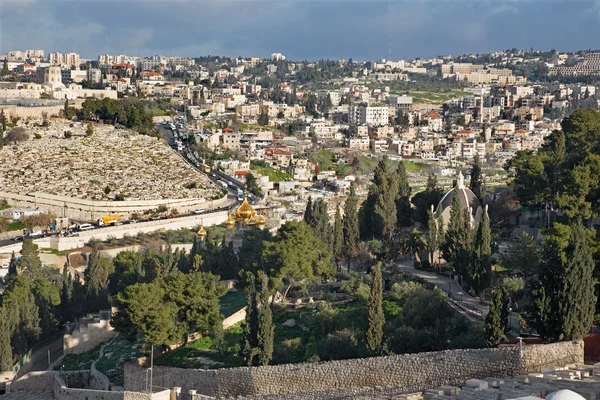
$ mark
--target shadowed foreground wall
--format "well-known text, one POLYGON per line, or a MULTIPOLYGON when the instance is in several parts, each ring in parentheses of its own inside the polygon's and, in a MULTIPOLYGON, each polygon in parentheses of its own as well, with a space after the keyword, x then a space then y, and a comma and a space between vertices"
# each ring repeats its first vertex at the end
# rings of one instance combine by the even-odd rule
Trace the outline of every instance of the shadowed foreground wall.
MULTIPOLYGON (((511 376, 529 372, 540 371, 542 367, 561 366, 576 363, 583 363, 583 341, 524 347, 522 358, 519 347, 507 347, 496 349, 472 349, 410 354, 316 363, 292 364, 263 367, 248 367, 213 370, 208 370, 154 367, 153 381, 155 386, 167 388, 182 387, 184 391, 195 388, 198 394, 217 397, 275 395, 330 391, 356 393, 356 389, 383 387, 394 387, 396 392, 412 392, 448 384, 453 385, 475 378, 511 376)), ((144 389, 146 369, 134 364, 125 364, 125 390, 139 391, 144 389)))

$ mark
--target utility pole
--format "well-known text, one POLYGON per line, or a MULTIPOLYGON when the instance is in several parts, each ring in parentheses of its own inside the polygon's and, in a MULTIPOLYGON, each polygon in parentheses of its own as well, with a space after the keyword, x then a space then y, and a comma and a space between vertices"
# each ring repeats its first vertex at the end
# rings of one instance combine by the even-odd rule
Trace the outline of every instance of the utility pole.
POLYGON ((150 393, 152 393, 153 389, 153 345, 151 348, 151 358, 150 375, 150 393))

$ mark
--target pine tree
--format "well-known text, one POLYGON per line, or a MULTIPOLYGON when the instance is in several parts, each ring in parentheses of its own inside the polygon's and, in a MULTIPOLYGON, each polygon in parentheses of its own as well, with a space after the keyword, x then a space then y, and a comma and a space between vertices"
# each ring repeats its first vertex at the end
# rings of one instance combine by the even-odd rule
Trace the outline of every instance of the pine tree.
POLYGON ((504 337, 505 325, 502 320, 504 303, 503 299, 504 295, 501 287, 500 287, 493 291, 493 297, 490 303, 488 315, 486 316, 485 323, 485 331, 486 343, 488 347, 497 347, 501 342, 504 337))
POLYGON ((272 312, 270 304, 268 287, 269 281, 267 274, 262 273, 262 289, 260 298, 261 304, 259 315, 258 348, 259 346, 258 363, 261 365, 266 367, 272 358, 274 347, 274 327, 272 319, 272 312))
POLYGON ((489 224, 489 219, 486 206, 484 211, 481 215, 479 223, 475 234, 473 248, 472 264, 469 279, 476 293, 479 294, 484 290, 488 283, 491 271, 491 230, 489 224))
POLYGON ((470 176, 470 180, 469 187, 478 199, 482 202, 485 196, 484 183, 483 179, 481 162, 478 154, 476 154, 474 158, 470 176))
POLYGON ((383 290, 382 281, 381 264, 379 263, 373 267, 373 280, 371 286, 370 295, 367 306, 367 317, 366 344, 367 349, 373 354, 381 354, 383 347, 383 331, 385 320, 382 305, 383 290))
POLYGON ((357 208, 358 200, 355 192, 354 185, 351 185, 349 195, 344 205, 343 230, 343 253, 348 261, 348 267, 350 264, 350 260, 353 256, 355 250, 360 238, 358 216, 357 208))
POLYGON ((583 338, 588 332, 593 321, 596 299, 594 292, 595 280, 593 276, 594 262, 588 243, 587 233, 584 227, 578 224, 570 227, 557 224, 555 230, 547 235, 544 244, 541 271, 539 278, 539 286, 534 293, 536 318, 538 331, 543 339, 553 341, 576 340, 583 338))
POLYGON ((247 291, 247 299, 246 314, 244 322, 242 324, 242 331, 240 355, 248 366, 255 365, 255 359, 258 354, 259 313, 258 312, 258 298, 256 292, 255 276, 251 273, 247 273, 246 277, 248 284, 246 289, 247 291))
POLYGON ((396 201, 396 209, 398 226, 403 227, 407 227, 412 225, 412 210, 410 200, 411 189, 409 185, 408 176, 406 172, 405 166, 403 161, 400 161, 396 172, 397 178, 396 176, 398 187, 396 201))
POLYGON ((336 207, 336 212, 334 221, 333 234, 333 254, 338 266, 341 261, 343 254, 344 238, 342 217, 341 216, 339 204, 336 207))
POLYGON ((312 210, 313 206, 312 197, 311 195, 308 199, 304 215, 304 222, 308 223, 307 224, 312 226, 312 210))
POLYGON ((63 109, 64 114, 64 118, 69 119, 70 112, 69 107, 69 103, 68 98, 65 98, 64 111, 63 109))
POLYGON ((435 264, 435 252, 438 251, 439 246, 438 241, 439 236, 438 233, 438 222, 434 215, 433 206, 432 206, 428 214, 429 214, 428 226, 427 249, 430 254, 430 263, 433 267, 435 264))

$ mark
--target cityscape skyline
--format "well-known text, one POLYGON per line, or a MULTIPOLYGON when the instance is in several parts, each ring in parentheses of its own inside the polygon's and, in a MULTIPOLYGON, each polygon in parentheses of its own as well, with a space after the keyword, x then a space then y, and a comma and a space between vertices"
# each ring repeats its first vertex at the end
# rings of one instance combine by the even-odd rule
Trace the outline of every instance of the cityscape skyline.
POLYGON ((209 54, 236 57, 267 56, 274 52, 284 53, 290 60, 351 58, 364 61, 382 58, 407 59, 497 51, 512 48, 570 51, 597 47, 594 37, 600 36, 600 2, 591 0, 559 2, 526 1, 522 2, 508 1, 475 3, 471 1, 450 2, 436 1, 362 3, 353 1, 254 1, 250 2, 226 1, 216 4, 203 1, 172 0, 140 3, 134 0, 118 3, 118 9, 94 0, 79 4, 60 0, 43 1, 35 0, 20 1, 6 0, 0 6, 0 53, 18 49, 40 48, 48 52, 78 52, 85 58, 94 59, 100 54, 125 54, 133 56, 147 56, 159 54, 195 57, 209 54), (553 7, 540 7, 551 3, 553 7))

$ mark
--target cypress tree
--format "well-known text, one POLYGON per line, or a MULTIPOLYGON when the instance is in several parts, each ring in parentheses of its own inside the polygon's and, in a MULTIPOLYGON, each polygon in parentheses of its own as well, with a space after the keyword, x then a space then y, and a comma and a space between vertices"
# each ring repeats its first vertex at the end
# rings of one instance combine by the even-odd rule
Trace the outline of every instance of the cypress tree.
POLYGON ((61 295, 60 305, 61 315, 62 322, 64 323, 73 319, 73 316, 71 308, 71 299, 73 287, 72 277, 68 270, 68 264, 66 261, 63 267, 61 295))
POLYGON ((367 306, 367 319, 366 342, 367 349, 373 354, 381 354, 383 347, 383 331, 385 320, 382 305, 383 288, 382 281, 381 264, 379 263, 373 267, 373 280, 371 286, 370 295, 367 306))
POLYGON ((274 347, 274 328, 272 318, 272 311, 270 306, 268 286, 269 282, 268 275, 262 272, 262 289, 260 298, 261 304, 260 310, 258 338, 258 363, 263 366, 267 366, 272 358, 274 347))
POLYGON ((357 208, 358 200, 355 191, 353 183, 350 188, 350 193, 344 205, 343 230, 343 253, 348 261, 348 266, 349 268, 350 262, 360 238, 358 216, 357 208))
POLYGON ((470 223, 470 214, 467 208, 463 209, 460 203, 459 198, 460 194, 458 188, 455 188, 450 211, 450 219, 447 227, 443 249, 444 258, 451 263, 457 273, 463 277, 468 276, 469 269, 471 240, 470 223))
POLYGON ((307 202, 305 211, 304 216, 304 222, 308 223, 307 224, 312 226, 312 210, 313 206, 312 201, 312 196, 310 196, 307 202))
POLYGON ((481 202, 485 196, 484 184, 483 179, 481 162, 478 154, 476 154, 474 158, 473 163, 471 170, 469 187, 471 190, 481 202))
POLYGON ((247 303, 245 320, 242 324, 241 350, 240 348, 241 356, 248 366, 255 365, 255 359, 258 354, 258 338, 259 326, 258 301, 256 291, 255 278, 252 273, 247 273, 247 303))
POLYGON ((501 342, 504 337, 504 324, 502 320, 503 315, 502 308, 504 304, 503 297, 503 292, 500 287, 493 291, 493 297, 490 303, 488 315, 486 316, 485 323, 485 329, 486 345, 489 347, 497 347, 501 342))
POLYGON ((324 242, 328 244, 331 251, 333 245, 331 227, 329 223, 329 216, 328 212, 327 203, 323 199, 319 199, 313 203, 312 210, 311 224, 310 224, 314 231, 316 236, 324 242))
POLYGON ((344 242, 343 225, 340 210, 339 203, 336 207, 336 212, 334 221, 333 234, 333 254, 338 265, 341 261, 342 257, 344 242))
POLYGON ((484 211, 481 215, 479 223, 475 234, 473 247, 472 266, 469 278, 474 289, 477 294, 480 294, 487 285, 491 271, 491 230, 489 224, 489 219, 486 206, 484 211))
POLYGON ((412 225, 412 210, 410 201, 411 189, 409 185, 408 178, 405 167, 404 162, 400 161, 396 172, 397 176, 398 188, 396 200, 396 209, 398 226, 403 227, 407 227, 412 225))
POLYGON ((9 266, 7 275, 7 279, 18 276, 17 275, 17 263, 14 251, 13 250, 9 264, 9 266))
POLYGON ((12 334, 10 325, 9 316, 4 307, 0 307, 0 371, 11 371, 13 368, 13 355, 11 345, 11 336, 12 334))
POLYGON ((430 263, 432 266, 435 265, 435 253, 438 249, 439 245, 438 244, 439 235, 438 234, 438 222, 434 214, 433 205, 428 212, 429 217, 428 220, 428 226, 427 249, 430 254, 430 263))
POLYGON ((547 235, 544 243, 541 272, 539 276, 539 286, 534 292, 536 318, 538 331, 543 339, 552 341, 575 340, 583 338, 588 332, 593 320, 596 300, 594 292, 595 280, 593 276, 594 262, 591 252, 588 246, 587 231, 579 224, 569 227, 557 224, 555 230, 547 235))

